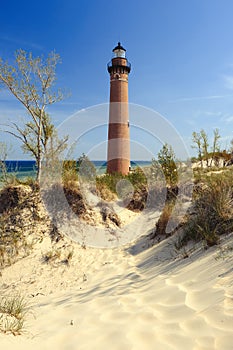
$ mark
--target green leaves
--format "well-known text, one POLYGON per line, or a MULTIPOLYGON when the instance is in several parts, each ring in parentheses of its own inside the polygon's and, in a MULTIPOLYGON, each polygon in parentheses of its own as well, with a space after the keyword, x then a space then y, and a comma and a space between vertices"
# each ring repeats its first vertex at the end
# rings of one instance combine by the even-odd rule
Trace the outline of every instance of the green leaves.
POLYGON ((178 181, 178 175, 177 168, 175 160, 175 155, 173 150, 171 146, 166 143, 167 144, 164 144, 162 148, 158 154, 158 161, 162 169, 167 185, 172 186, 176 185, 178 181))
MULTIPOLYGON (((33 57, 32 53, 21 49, 16 51, 15 56, 15 61, 13 65, 9 65, 6 61, 4 62, 0 57, 0 83, 11 92, 20 103, 24 106, 30 117, 30 120, 24 124, 24 127, 19 127, 17 123, 13 123, 7 132, 21 140, 23 150, 28 153, 33 155, 37 163, 37 180, 40 177, 41 163, 42 158, 45 153, 49 140, 54 136, 54 127, 46 111, 48 106, 63 99, 63 94, 61 90, 55 91, 53 88, 56 78, 56 67, 60 60, 60 56, 52 51, 45 60, 43 57, 33 57)), ((61 143, 64 143, 62 139, 61 143)))

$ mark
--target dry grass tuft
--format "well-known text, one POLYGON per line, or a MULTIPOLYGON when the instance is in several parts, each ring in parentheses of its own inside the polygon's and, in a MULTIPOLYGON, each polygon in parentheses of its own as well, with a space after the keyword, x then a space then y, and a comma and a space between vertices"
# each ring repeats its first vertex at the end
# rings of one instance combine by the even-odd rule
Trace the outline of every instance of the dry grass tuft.
POLYGON ((107 186, 107 185, 100 183, 99 184, 97 188, 97 194, 104 200, 108 202, 116 200, 117 196, 117 195, 110 190, 107 186))
POLYGON ((28 310, 29 309, 26 300, 25 302, 25 298, 19 295, 14 295, 16 296, 7 297, 5 296, 0 298, 0 331, 4 333, 10 333, 16 335, 18 335, 22 333, 25 321, 25 317, 28 310))
POLYGON ((181 241, 181 245, 185 245, 189 240, 198 241, 203 240, 207 246, 212 246, 218 244, 220 240, 220 236, 225 233, 229 233, 233 231, 233 178, 232 174, 228 172, 217 174, 213 174, 210 176, 203 176, 200 182, 197 183, 196 188, 193 206, 193 212, 184 228, 184 233, 181 241))
POLYGON ((59 266, 60 264, 64 264, 68 266, 69 266, 73 256, 74 252, 72 248, 61 246, 63 247, 56 248, 54 247, 50 250, 43 254, 42 255, 42 262, 51 264, 55 267, 59 266))
POLYGON ((28 255, 31 251, 33 243, 36 239, 41 239, 40 235, 36 236, 35 231, 36 224, 44 219, 44 217, 39 210, 40 206, 40 200, 38 192, 34 192, 30 186, 21 184, 16 186, 8 185, 1 190, 0 195, 0 266, 3 267, 10 265, 22 257, 28 255))

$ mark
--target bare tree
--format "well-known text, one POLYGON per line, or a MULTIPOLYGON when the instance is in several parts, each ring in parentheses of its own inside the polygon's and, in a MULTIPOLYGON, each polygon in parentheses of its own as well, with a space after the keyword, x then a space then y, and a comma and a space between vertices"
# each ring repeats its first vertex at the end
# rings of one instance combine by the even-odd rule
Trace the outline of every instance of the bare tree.
MULTIPOLYGON (((61 90, 55 91, 53 89, 56 77, 55 73, 57 64, 60 62, 60 56, 52 51, 45 60, 43 57, 33 57, 32 53, 28 53, 21 49, 16 51, 14 65, 9 65, 6 60, 5 63, 0 57, 0 83, 12 93, 15 97, 25 108, 29 115, 29 121, 25 123, 22 127, 17 123, 12 123, 6 131, 18 139, 22 142, 22 147, 24 151, 31 154, 36 159, 37 173, 37 180, 39 180, 41 172, 41 163, 49 141, 53 136, 55 129, 46 111, 46 107, 64 99, 61 90)), ((59 141, 63 144, 67 141, 64 139, 59 141)))
POLYGON ((201 133, 193 132, 192 135, 192 140, 194 144, 193 146, 192 144, 192 148, 196 148, 198 153, 198 158, 201 162, 201 166, 203 169, 203 164, 202 147, 202 138, 200 134, 201 133))
POLYGON ((206 164, 208 168, 209 166, 209 155, 208 148, 209 146, 208 137, 205 131, 202 129, 200 132, 200 134, 202 142, 202 148, 203 156, 206 161, 206 164))
POLYGON ((7 182, 7 170, 6 161, 8 152, 8 148, 6 143, 1 141, 0 144, 0 181, 5 182, 7 182))
POLYGON ((233 138, 230 142, 231 145, 229 150, 232 155, 233 155, 233 138))
POLYGON ((219 152, 220 150, 219 140, 220 138, 219 129, 218 128, 214 129, 214 136, 212 150, 212 155, 210 165, 211 168, 212 164, 213 160, 214 160, 216 165, 217 165, 219 161, 217 161, 216 152, 219 152))
POLYGON ((214 132, 213 144, 211 150, 211 154, 209 151, 209 145, 208 136, 204 130, 202 129, 198 134, 197 132, 193 132, 192 136, 192 140, 194 144, 193 146, 192 144, 192 148, 196 148, 198 152, 198 159, 201 160, 201 167, 203 167, 203 159, 207 161, 206 162, 207 167, 212 166, 213 161, 213 159, 217 165, 217 153, 220 152, 220 147, 219 142, 220 136, 219 131, 216 127, 213 132, 214 132), (210 162, 209 164, 209 160, 210 158, 210 162))

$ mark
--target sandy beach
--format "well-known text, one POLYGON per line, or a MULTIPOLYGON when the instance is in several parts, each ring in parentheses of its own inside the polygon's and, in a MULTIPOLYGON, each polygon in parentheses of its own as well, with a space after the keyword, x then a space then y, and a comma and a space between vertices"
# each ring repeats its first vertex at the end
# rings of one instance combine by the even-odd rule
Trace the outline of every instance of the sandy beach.
POLYGON ((122 247, 111 249, 83 248, 66 238, 58 244, 64 252, 72 249, 74 255, 69 265, 54 262, 42 263, 41 258, 51 244, 49 237, 38 244, 31 255, 2 270, 1 283, 1 293, 10 295, 19 292, 24 295, 30 306, 30 310, 27 314, 23 335, 0 334, 1 349, 31 349, 86 350, 97 349, 126 350, 157 349, 230 350, 232 349, 233 329, 233 284, 232 253, 222 254, 224 247, 232 247, 233 234, 222 237, 221 248, 215 247, 204 250, 201 243, 193 248, 177 252, 174 245, 177 238, 173 236, 151 247, 147 237, 142 237, 138 242, 122 247))

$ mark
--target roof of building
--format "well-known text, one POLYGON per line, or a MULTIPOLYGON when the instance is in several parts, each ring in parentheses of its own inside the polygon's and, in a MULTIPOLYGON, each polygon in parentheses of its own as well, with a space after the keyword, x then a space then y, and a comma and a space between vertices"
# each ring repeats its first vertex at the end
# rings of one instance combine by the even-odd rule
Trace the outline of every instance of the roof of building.
POLYGON ((122 50, 126 51, 127 50, 123 48, 123 45, 122 47, 120 42, 118 42, 118 44, 112 51, 118 50, 122 50))

